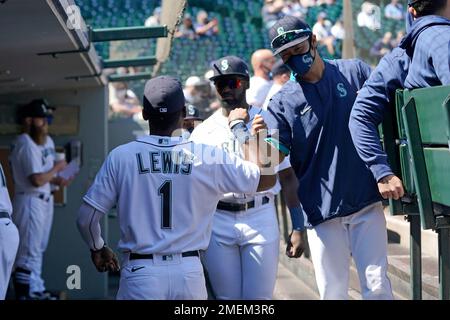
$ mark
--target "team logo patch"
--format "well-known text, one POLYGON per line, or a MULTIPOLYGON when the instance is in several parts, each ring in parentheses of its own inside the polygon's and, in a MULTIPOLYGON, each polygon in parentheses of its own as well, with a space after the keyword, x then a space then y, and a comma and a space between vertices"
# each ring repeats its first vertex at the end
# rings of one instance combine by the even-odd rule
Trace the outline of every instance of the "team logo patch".
POLYGON ((222 69, 222 71, 227 71, 230 66, 228 63, 228 60, 226 59, 224 60, 221 61, 223 62, 220 62, 221 67, 219 68, 222 69))
POLYGON ((337 85, 337 89, 339 93, 339 97, 341 97, 342 98, 347 96, 347 91, 343 83, 338 83, 337 85))
POLYGON ((190 105, 186 108, 188 109, 187 112, 188 110, 188 115, 193 116, 195 115, 195 110, 193 106, 191 105, 190 105))
POLYGON ((302 59, 305 64, 310 65, 312 64, 313 60, 311 56, 309 55, 304 55, 302 59))
POLYGON ((160 109, 159 107, 159 112, 163 113, 167 113, 167 108, 163 107, 161 107, 160 109))
POLYGON ((168 140, 170 139, 165 138, 161 138, 158 140, 158 144, 167 145, 168 145, 170 141, 168 140))
POLYGON ((279 27, 277 30, 278 35, 280 35, 284 33, 285 32, 283 27, 279 27))
POLYGON ((221 69, 222 71, 226 71, 229 67, 229 65, 228 60, 224 59, 226 60, 222 60, 221 63, 221 69))

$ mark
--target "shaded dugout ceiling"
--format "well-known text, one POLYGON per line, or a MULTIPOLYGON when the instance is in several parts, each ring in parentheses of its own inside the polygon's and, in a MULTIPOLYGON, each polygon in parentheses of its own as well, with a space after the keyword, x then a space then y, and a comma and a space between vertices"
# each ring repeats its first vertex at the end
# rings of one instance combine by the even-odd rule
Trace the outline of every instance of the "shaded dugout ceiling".
POLYGON ((98 77, 91 77, 81 78, 77 81, 66 77, 93 75, 98 74, 101 70, 98 56, 92 45, 89 52, 65 54, 58 54, 55 59, 52 55, 37 55, 41 53, 56 52, 77 50, 87 48, 89 42, 84 21, 80 21, 81 28, 67 28, 69 17, 74 18, 76 14, 73 0, 0 0, 0 94, 28 91, 37 91, 53 89, 66 89, 102 85, 102 80, 98 77))

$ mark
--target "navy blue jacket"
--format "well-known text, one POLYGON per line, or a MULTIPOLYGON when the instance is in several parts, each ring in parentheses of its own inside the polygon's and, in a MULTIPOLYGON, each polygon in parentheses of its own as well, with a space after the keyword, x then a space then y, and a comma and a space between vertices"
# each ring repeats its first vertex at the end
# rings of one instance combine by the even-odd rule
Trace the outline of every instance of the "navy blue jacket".
POLYGON ((440 16, 432 15, 428 15, 415 20, 412 25, 410 30, 400 43, 400 47, 406 50, 407 53, 412 59, 408 75, 405 81, 405 89, 443 85, 450 85, 450 20, 440 16))
POLYGON ((393 173, 387 161, 387 156, 381 146, 377 128, 382 121, 385 113, 389 108, 395 106, 395 90, 404 88, 404 83, 407 76, 410 63, 410 58, 403 49, 397 47, 390 53, 383 57, 360 91, 357 97, 350 116, 349 127, 353 141, 360 157, 366 164, 372 172, 374 178, 378 181, 384 177, 393 173))
POLYGON ((352 141, 348 127, 349 116, 357 94, 370 73, 370 67, 361 61, 356 60, 343 60, 325 61, 325 69, 322 79, 315 83, 289 81, 283 87, 270 101, 266 121, 269 127, 279 129, 279 141, 290 150, 290 161, 299 181, 298 195, 307 216, 306 226, 314 226, 334 217, 350 215, 381 199, 375 180, 370 171, 358 155, 352 141))

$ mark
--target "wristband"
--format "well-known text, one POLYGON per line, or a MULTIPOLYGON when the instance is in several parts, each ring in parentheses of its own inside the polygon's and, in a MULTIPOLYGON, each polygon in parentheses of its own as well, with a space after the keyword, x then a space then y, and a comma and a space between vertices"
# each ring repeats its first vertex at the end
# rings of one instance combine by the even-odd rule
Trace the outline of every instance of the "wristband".
POLYGON ((230 123, 231 130, 234 135, 235 136, 239 143, 243 144, 247 142, 250 138, 250 133, 247 127, 244 122, 244 121, 241 120, 232 126, 231 125, 234 121, 230 123))
POLYGON ((301 206, 296 207, 290 208, 289 208, 291 219, 293 230, 299 231, 303 231, 305 230, 304 221, 303 210, 301 206))
POLYGON ((239 123, 244 123, 244 120, 242 119, 238 119, 234 120, 233 119, 230 123, 229 121, 229 125, 230 129, 233 129, 234 126, 239 123))
POLYGON ((265 138, 264 141, 265 141, 271 145, 275 148, 277 149, 286 156, 289 155, 290 151, 289 148, 280 143, 278 140, 271 137, 267 137, 269 138, 265 138))

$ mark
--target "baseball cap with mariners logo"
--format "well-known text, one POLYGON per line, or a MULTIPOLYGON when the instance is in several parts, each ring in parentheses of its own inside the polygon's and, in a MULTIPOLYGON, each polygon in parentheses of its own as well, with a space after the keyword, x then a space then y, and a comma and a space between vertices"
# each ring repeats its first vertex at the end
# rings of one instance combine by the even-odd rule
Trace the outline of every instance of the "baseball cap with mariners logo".
POLYGON ((185 106, 185 99, 182 88, 181 82, 176 78, 169 76, 158 76, 147 81, 144 91, 143 106, 145 111, 150 115, 154 115, 162 117, 168 116, 182 110, 185 106))
POLYGON ((271 47, 274 51, 274 55, 276 55, 283 51, 287 49, 303 42, 311 37, 312 33, 310 26, 299 18, 291 16, 285 16, 274 24, 269 31, 269 38, 271 42, 271 47))
POLYGON ((212 63, 212 69, 214 72, 213 76, 209 80, 213 81, 218 78, 224 76, 241 76, 249 79, 249 68, 245 61, 240 58, 236 56, 226 56, 217 60, 212 63))
POLYGON ((50 107, 46 100, 42 99, 35 99, 23 107, 22 112, 22 117, 43 118, 51 117, 54 109, 56 108, 50 107))
POLYGON ((186 115, 184 119, 187 120, 203 120, 201 116, 200 118, 200 112, 197 107, 191 104, 188 104, 186 107, 186 115))

